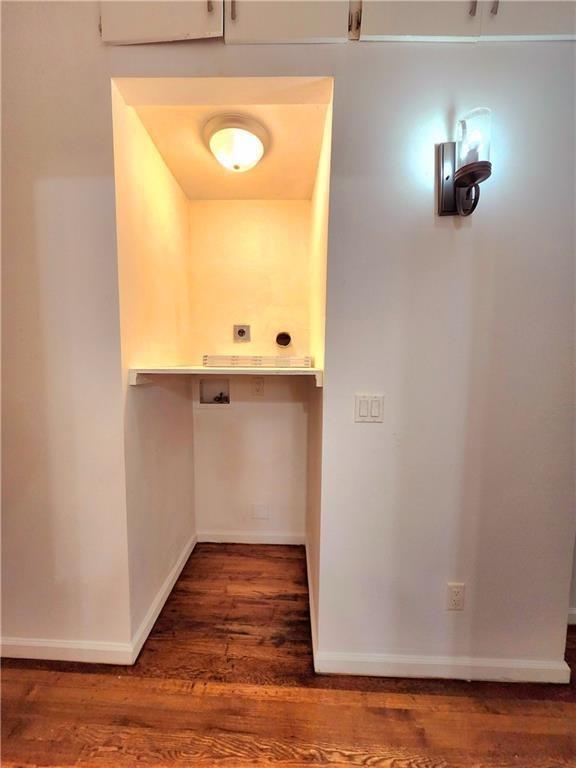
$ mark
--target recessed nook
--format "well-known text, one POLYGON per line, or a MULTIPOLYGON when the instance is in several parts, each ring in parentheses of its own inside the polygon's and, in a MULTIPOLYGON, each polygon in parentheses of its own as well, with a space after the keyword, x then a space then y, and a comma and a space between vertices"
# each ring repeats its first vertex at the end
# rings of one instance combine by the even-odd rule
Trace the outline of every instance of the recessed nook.
POLYGON ((192 529, 199 540, 277 543, 307 543, 312 570, 316 570, 318 548, 326 274, 332 96, 332 78, 119 78, 112 83, 122 356, 126 385, 126 459, 129 506, 129 538, 133 563, 158 558, 158 548, 177 550, 192 529), (171 537, 151 540, 150 531, 168 525, 171 537))

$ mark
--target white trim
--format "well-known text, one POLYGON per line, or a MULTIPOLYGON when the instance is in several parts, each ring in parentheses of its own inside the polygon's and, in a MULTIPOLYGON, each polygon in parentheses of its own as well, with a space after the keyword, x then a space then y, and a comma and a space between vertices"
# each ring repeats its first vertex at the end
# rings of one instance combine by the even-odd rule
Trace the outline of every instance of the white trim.
POLYGON ((282 38, 267 40, 257 40, 248 38, 236 39, 232 40, 228 39, 224 40, 225 45, 285 45, 308 44, 321 44, 348 43, 351 39, 347 36, 327 37, 305 38, 301 37, 291 38, 282 38))
POLYGON ((255 531, 226 531, 210 530, 208 531, 199 531, 197 535, 198 542, 217 543, 265 544, 297 545, 301 545, 305 544, 305 534, 301 533, 266 531, 259 530, 255 531))
POLYGON ((570 607, 568 613, 568 624, 571 625, 576 625, 576 607, 570 607))
POLYGON ((315 657, 315 667, 317 672, 326 673, 394 677, 411 677, 518 682, 570 683, 570 669, 565 661, 549 661, 499 658, 453 657, 349 653, 318 651, 315 657))
POLYGON ((306 542, 306 559, 307 575, 309 599, 309 606, 311 630, 312 642, 312 649, 314 665, 316 671, 317 634, 316 613, 316 607, 314 601, 314 591, 311 577, 312 571, 310 563, 309 548, 308 542, 306 542))
POLYGON ((124 643, 93 641, 11 637, 4 637, 0 640, 2 657, 15 658, 130 665, 135 662, 139 653, 192 551, 198 538, 194 535, 188 542, 154 599, 144 619, 130 642, 124 643))
POLYGON ((576 40, 576 35, 569 33, 562 33, 560 34, 552 34, 540 35, 534 34, 520 35, 484 35, 481 37, 479 42, 555 42, 572 41, 576 40))
POLYGON ((390 42, 413 43, 469 43, 500 42, 504 43, 515 42, 553 42, 572 41, 576 40, 576 35, 567 33, 562 34, 535 35, 496 35, 492 36, 484 35, 480 37, 476 36, 456 36, 406 35, 361 35, 360 42, 390 42))
POLYGON ((478 36, 467 36, 463 35, 443 36, 417 35, 361 35, 359 42, 396 42, 411 43, 415 42, 446 43, 474 43, 478 42, 478 36))
POLYGON ((68 640, 34 638, 5 637, 1 638, 1 657, 12 658, 49 660, 130 665, 133 661, 132 644, 94 641, 68 640))
POLYGON ((143 645, 147 638, 163 607, 194 548, 199 538, 194 533, 185 546, 181 554, 162 585, 140 625, 132 638, 131 646, 132 650, 132 661, 129 663, 135 663, 143 645))

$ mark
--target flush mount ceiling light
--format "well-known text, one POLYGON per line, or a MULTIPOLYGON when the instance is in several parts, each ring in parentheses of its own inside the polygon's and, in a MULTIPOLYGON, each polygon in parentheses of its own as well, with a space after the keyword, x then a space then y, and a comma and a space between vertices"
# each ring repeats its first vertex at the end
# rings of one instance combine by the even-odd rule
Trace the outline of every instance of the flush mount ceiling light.
POLYGON ((490 160, 491 122, 491 111, 486 108, 477 108, 466 114, 458 121, 457 132, 457 141, 443 143, 438 146, 437 175, 438 181, 438 214, 468 216, 474 211, 478 204, 480 193, 479 184, 491 175, 492 166, 490 160))
POLYGON ((215 116, 205 125, 203 133, 205 143, 216 159, 225 169, 238 173, 247 171, 256 166, 263 156, 269 144, 269 134, 263 126, 251 118, 245 116, 228 114, 215 116))

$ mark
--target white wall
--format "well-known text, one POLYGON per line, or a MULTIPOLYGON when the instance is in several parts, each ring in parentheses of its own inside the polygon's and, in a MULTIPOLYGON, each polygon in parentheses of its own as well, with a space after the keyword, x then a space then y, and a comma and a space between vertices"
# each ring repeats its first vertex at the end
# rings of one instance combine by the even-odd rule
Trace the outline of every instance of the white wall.
POLYGON ((313 648, 315 655, 317 651, 318 629, 320 554, 321 550, 321 509, 322 463, 323 394, 320 388, 310 392, 307 404, 308 422, 307 443, 307 463, 306 538, 307 572, 308 581, 313 648))
POLYGON ((195 507, 199 540, 238 541, 291 544, 304 542, 305 535, 307 449, 307 402, 315 382, 297 377, 265 377, 263 394, 254 393, 252 376, 229 377, 231 405, 199 405, 197 382, 194 413, 195 465, 195 507))
MULTIPOLYGON (((190 329, 193 348, 191 362, 201 363, 203 354, 319 355, 321 346, 311 349, 311 283, 320 267, 310 257, 312 220, 310 200, 190 200, 190 256, 192 307, 190 329), (251 342, 234 343, 233 324, 251 324, 251 342), (289 331, 293 341, 288 348, 278 347, 275 340, 279 331, 289 331), (317 270, 310 269, 312 260, 317 270)), ((199 382, 195 382, 194 448, 195 462, 195 507, 199 540, 280 543, 303 543, 305 538, 307 426, 308 382, 292 377, 264 377, 264 392, 256 395, 251 377, 230 377, 231 397, 230 406, 199 406, 199 382)))
POLYGON ((310 338, 310 288, 309 251, 311 220, 311 203, 306 200, 191 200, 189 205, 191 242, 190 256, 192 307, 190 334, 192 341, 192 362, 201 364, 203 354, 309 355, 311 351, 310 338), (233 340, 233 324, 249 324, 251 328, 251 342, 237 343, 233 340), (283 349, 276 344, 276 334, 286 330, 293 336, 290 347, 283 349))
POLYGON ((193 419, 190 380, 179 378, 159 381, 157 386, 133 388, 126 385, 129 367, 162 363, 175 365, 189 362, 191 353, 190 317, 191 313, 189 201, 167 167, 134 109, 126 105, 118 88, 113 84, 112 92, 114 127, 117 239, 120 305, 120 325, 124 390, 125 448, 131 627, 136 647, 149 630, 157 612, 195 542, 193 434, 193 419))
POLYGON ((576 555, 573 562, 573 568, 570 599, 569 618, 569 624, 576 624, 576 555))
POLYGON ((133 107, 127 106, 118 87, 112 84, 114 142, 121 343, 124 367, 154 365, 164 361, 168 366, 189 363, 191 352, 191 337, 189 326, 192 309, 190 266, 190 231, 188 199, 166 165, 133 107))
MULTIPOLYGON (((561 678, 574 533, 571 423, 573 298, 573 45, 566 43, 447 45, 373 44, 237 47, 199 43, 121 48, 101 48, 97 33, 97 7, 90 4, 25 4, 3 6, 4 60, 17 72, 11 160, 4 170, 12 217, 20 225, 10 238, 12 269, 22 275, 48 247, 51 266, 62 253, 67 227, 31 243, 30 190, 49 163, 52 176, 66 179, 81 211, 93 223, 87 252, 83 233, 76 232, 65 253, 82 255, 106 298, 115 292, 109 78, 114 75, 335 75, 334 133, 329 240, 328 309, 317 665, 376 672, 399 671, 398 654, 430 662, 424 671, 480 677, 497 668, 521 677, 561 678), (468 221, 434 217, 433 142, 446 138, 455 113, 480 104, 492 106, 495 118, 494 177, 483 185, 480 207, 468 221), (353 425, 352 397, 357 389, 386 394, 384 425, 353 425), (460 614, 444 613, 445 581, 467 581, 467 610, 460 614), (107 178, 108 192, 96 208, 79 195, 87 172, 107 178), (470 667, 452 663, 455 656, 472 657, 470 667)), ((99 297, 88 328, 92 347, 100 351, 96 397, 89 399, 100 428, 109 423, 113 449, 96 453, 108 495, 121 463, 118 411, 121 403, 117 335, 99 297)), ((40 548, 40 536, 30 539, 24 520, 39 514, 45 488, 13 512, 4 545, 32 563, 40 548)), ((34 431, 25 456, 38 456, 39 472, 49 478, 56 446, 34 431)), ((39 310, 27 291, 28 281, 24 279, 11 307, 15 328, 39 310)), ((51 312, 47 323, 58 339, 66 329, 71 343, 83 346, 86 328, 51 312)), ((87 461, 97 447, 83 421, 73 425, 76 460, 87 461)), ((105 542, 113 542, 122 499, 101 510, 105 542)), ((86 584, 70 580, 88 610, 98 604, 93 573, 86 584)), ((13 346, 7 350, 19 375, 10 388, 15 399, 26 385, 26 367, 13 346)), ((36 336, 39 326, 30 322, 18 339, 23 350, 36 336)), ((51 527, 64 507, 58 498, 43 514, 51 527)), ((80 518, 82 540, 94 544, 93 521, 80 518)), ((66 593, 53 581, 43 600, 50 605, 66 593)), ((49 399, 49 412, 58 413, 58 393, 34 386, 49 399)), ((79 363, 66 357, 66 395, 79 363)), ((19 592, 17 588, 4 595, 12 618, 19 592)), ((94 474, 78 491, 83 504, 89 495, 94 474)), ((26 593, 43 580, 31 570, 26 593)), ((69 280, 78 264, 74 261, 59 272, 69 280)), ((70 546, 64 565, 80 552, 70 546)), ((19 283, 7 274, 11 293, 19 283)), ((20 631, 41 632, 39 624, 20 631)), ((25 419, 21 405, 14 418, 25 419)), ((13 430, 7 449, 17 441, 13 430)))
POLYGON ((94 76, 101 71, 102 57, 93 35, 94 8, 70 13, 79 22, 72 37, 64 29, 65 6, 50 9, 32 5, 22 14, 19 7, 2 5, 2 101, 3 399, 3 601, 2 628, 5 653, 66 657, 68 642, 98 658, 114 659, 130 638, 122 402, 115 239, 113 170, 108 81, 94 76))
POLYGON ((410 654, 434 658, 448 656, 557 662, 560 670, 564 649, 571 554, 574 539, 572 423, 574 204, 574 46, 489 44, 466 48, 466 67, 461 46, 362 48, 358 55, 368 73, 352 94, 336 77, 328 296, 323 509, 319 647, 336 655, 353 652, 386 671, 386 661, 368 654, 410 654), (446 124, 453 114, 481 104, 494 109, 493 177, 483 185, 479 209, 469 220, 437 219, 433 210, 433 142, 447 138, 446 124), (367 427, 351 423, 353 391, 382 392, 386 395, 384 424, 367 427), (447 581, 467 582, 467 610, 461 614, 444 612, 447 581), (546 177, 558 180, 550 194, 540 195, 539 186, 546 177), (353 119, 370 105, 363 121, 353 119))
POLYGON ((310 328, 311 348, 314 353, 314 364, 323 370, 325 363, 326 300, 328 234, 332 137, 332 104, 327 111, 324 124, 323 136, 314 188, 311 201, 311 226, 309 256, 310 282, 310 328))

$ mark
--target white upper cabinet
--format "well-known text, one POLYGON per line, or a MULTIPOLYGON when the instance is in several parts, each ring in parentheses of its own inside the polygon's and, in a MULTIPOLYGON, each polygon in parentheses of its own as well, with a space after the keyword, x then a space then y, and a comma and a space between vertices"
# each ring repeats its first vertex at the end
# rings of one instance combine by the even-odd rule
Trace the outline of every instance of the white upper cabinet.
POLYGON ((179 2, 167 2, 160 0, 153 0, 109 2, 105 0, 100 4, 101 31, 102 41, 111 44, 131 44, 188 40, 223 36, 223 0, 183 0, 179 2))
POLYGON ((482 2, 482 39, 500 38, 523 39, 573 39, 576 34, 576 3, 567 0, 559 1, 547 1, 541 2, 514 0, 494 0, 494 2, 482 2))
POLYGON ((510 40, 553 39, 573 39, 575 34, 575 15, 576 3, 571 0, 550 1, 518 0, 485 0, 481 2, 441 1, 430 0, 421 2, 394 0, 364 0, 362 10, 360 40, 410 40, 416 39, 431 40, 468 41, 498 39, 510 40))
POLYGON ((276 0, 272 1, 252 0, 225 0, 225 43, 290 43, 339 42, 348 40, 349 0, 276 0))
POLYGON ((389 2, 385 0, 371 0, 363 2, 360 41, 416 39, 426 39, 473 40, 478 39, 481 29, 481 7, 479 2, 464 2, 460 0, 450 0, 438 2, 397 0, 389 2))

